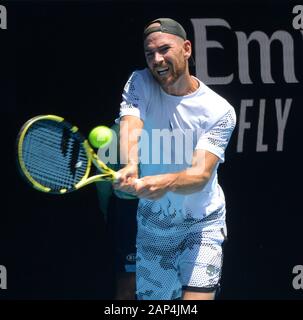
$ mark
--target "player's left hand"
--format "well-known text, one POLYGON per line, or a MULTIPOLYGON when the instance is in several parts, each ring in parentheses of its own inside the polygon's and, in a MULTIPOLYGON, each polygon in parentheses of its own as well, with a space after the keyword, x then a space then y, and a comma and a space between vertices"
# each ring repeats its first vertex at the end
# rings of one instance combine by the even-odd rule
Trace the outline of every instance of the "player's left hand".
POLYGON ((169 191, 170 181, 169 175, 165 174, 165 175, 150 176, 146 176, 140 179, 137 179, 136 184, 135 182, 136 196, 139 198, 145 198, 151 200, 156 200, 162 197, 169 191))

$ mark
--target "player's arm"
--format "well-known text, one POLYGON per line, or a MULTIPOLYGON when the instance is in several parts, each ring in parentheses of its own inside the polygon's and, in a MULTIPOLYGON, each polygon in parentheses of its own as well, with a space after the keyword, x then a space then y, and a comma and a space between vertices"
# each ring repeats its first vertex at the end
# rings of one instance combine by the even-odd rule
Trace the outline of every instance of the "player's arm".
POLYGON ((119 180, 113 184, 114 188, 123 192, 132 193, 135 191, 134 186, 134 179, 138 178, 138 165, 139 161, 138 156, 138 140, 143 128, 143 121, 139 118, 135 116, 128 115, 121 117, 120 124, 120 162, 123 167, 120 171, 119 169, 120 176, 119 180))
POLYGON ((183 171, 172 173, 153 176, 147 176, 140 179, 140 183, 136 184, 136 193, 139 198, 145 198, 153 200, 156 199, 161 198, 165 193, 170 191, 182 194, 190 194, 202 190, 209 180, 219 160, 217 156, 206 150, 199 149, 194 151, 192 163, 190 167, 183 171))
POLYGON ((152 177, 142 177, 137 185, 136 189, 138 197, 152 199, 157 199, 163 196, 166 192, 170 191, 182 194, 190 194, 202 190, 209 180, 217 166, 218 161, 224 161, 224 153, 236 123, 236 116, 233 108, 231 108, 210 130, 199 138, 197 145, 193 154, 192 162, 190 167, 183 171, 174 173, 160 175, 152 177))

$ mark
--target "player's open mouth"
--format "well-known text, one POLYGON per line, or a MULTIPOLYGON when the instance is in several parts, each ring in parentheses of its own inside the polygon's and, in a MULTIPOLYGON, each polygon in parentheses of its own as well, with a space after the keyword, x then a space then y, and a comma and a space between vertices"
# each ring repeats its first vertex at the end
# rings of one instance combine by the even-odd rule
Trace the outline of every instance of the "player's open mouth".
POLYGON ((169 70, 168 66, 167 68, 163 68, 159 69, 156 70, 158 74, 158 75, 162 76, 166 74, 169 70))

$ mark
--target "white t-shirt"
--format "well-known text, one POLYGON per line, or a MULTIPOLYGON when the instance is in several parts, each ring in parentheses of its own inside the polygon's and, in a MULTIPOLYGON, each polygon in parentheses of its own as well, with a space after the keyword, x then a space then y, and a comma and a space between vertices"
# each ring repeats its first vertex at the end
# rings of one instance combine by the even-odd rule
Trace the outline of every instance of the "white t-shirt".
MULTIPOLYGON (((200 149, 207 150, 218 156, 220 162, 224 162, 224 152, 236 123, 236 117, 233 107, 224 99, 209 88, 198 79, 200 86, 195 92, 184 96, 173 96, 166 93, 152 76, 148 69, 133 72, 126 84, 123 92, 120 113, 120 118, 126 115, 132 115, 140 118, 144 123, 140 144, 140 177, 181 171, 191 166, 191 160, 194 149, 200 149)), ((200 219, 225 206, 224 195, 217 181, 217 167, 203 190, 187 195, 182 195, 168 191, 160 200, 152 201, 145 199, 140 199, 138 214, 143 214, 149 222, 161 228, 161 222, 150 218, 158 215, 158 219, 168 219, 172 224, 181 223, 188 218, 200 219)))

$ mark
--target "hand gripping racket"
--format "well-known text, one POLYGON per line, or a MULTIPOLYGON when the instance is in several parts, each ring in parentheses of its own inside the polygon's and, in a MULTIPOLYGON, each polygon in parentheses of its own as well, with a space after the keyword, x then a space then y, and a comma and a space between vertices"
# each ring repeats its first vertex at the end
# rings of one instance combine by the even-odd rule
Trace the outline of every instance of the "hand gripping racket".
POLYGON ((77 127, 72 125, 60 117, 53 115, 40 115, 31 119, 24 124, 19 133, 17 140, 17 164, 25 180, 31 184, 31 186, 40 191, 55 194, 62 194, 77 190, 91 183, 99 181, 113 181, 118 178, 118 173, 108 167, 101 161, 93 150, 88 141, 82 136, 77 127), (93 164, 102 173, 89 177, 92 165, 93 164))

